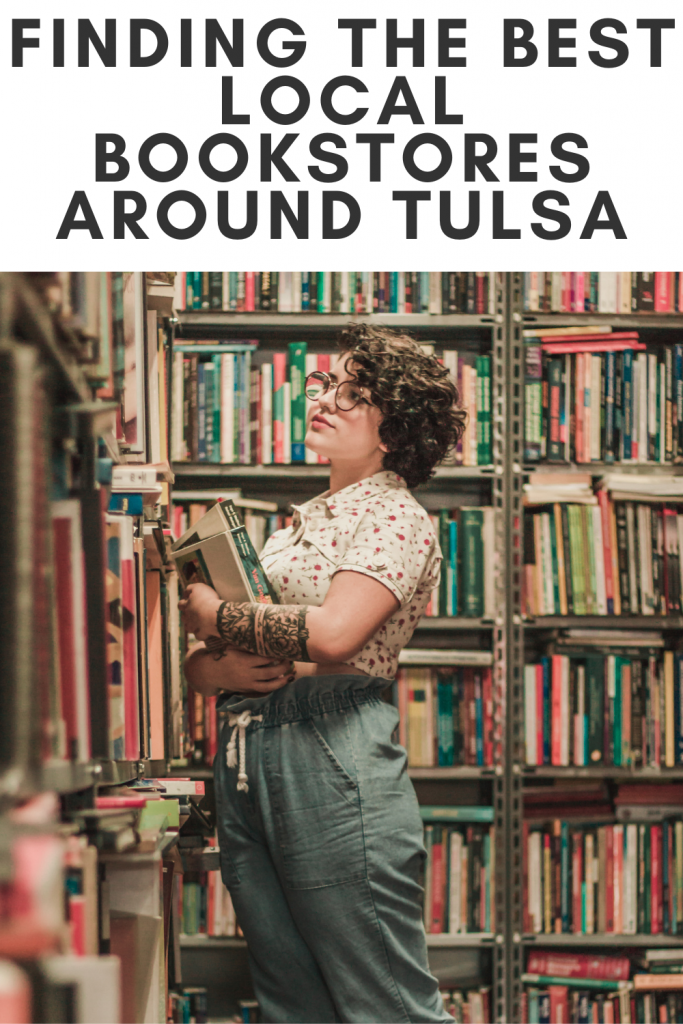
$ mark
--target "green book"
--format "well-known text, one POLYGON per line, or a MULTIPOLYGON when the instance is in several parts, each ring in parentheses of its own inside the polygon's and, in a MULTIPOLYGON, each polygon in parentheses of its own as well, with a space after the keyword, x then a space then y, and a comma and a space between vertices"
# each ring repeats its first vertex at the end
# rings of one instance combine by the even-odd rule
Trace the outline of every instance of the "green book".
POLYGON ((476 357, 477 388, 477 418, 478 440, 478 465, 489 465, 492 460, 491 429, 491 393, 490 389, 491 371, 491 361, 489 355, 484 355, 476 357))
POLYGON ((578 505, 567 505, 567 512, 569 531, 569 537, 571 557, 571 567, 572 589, 575 615, 586 615, 583 563, 582 545, 580 543, 580 524, 578 520, 578 505))
POLYGON ((586 989, 593 989, 607 991, 618 991, 622 989, 630 989, 631 983, 627 981, 617 981, 605 979, 554 976, 525 973, 520 977, 523 984, 558 985, 586 989))
POLYGON ((441 509, 439 513, 439 543, 443 557, 439 587, 439 616, 447 616, 449 583, 449 575, 447 569, 450 557, 449 514, 447 509, 441 509))
POLYGON ((304 392, 304 386, 306 374, 306 364, 307 344, 303 342, 289 343, 289 371, 291 390, 291 463, 305 463, 305 449, 304 442, 306 430, 306 400, 304 392))
POLYGON ((492 806, 435 806, 423 805, 419 807, 422 820, 428 822, 478 822, 485 823, 494 821, 494 810, 492 806))
POLYGON ((622 668, 624 663, 624 659, 615 655, 614 662, 614 693, 610 695, 613 699, 614 703, 613 732, 613 764, 617 767, 623 766, 622 749, 622 668))
POLYGON ((554 614, 560 614, 559 572, 557 546, 556 530, 555 526, 554 515, 548 513, 544 513, 545 518, 549 523, 549 531, 551 554, 552 582, 554 614))
POLYGON ((462 507, 460 511, 462 574, 461 578, 462 588, 462 612, 465 617, 481 617, 484 613, 484 572, 483 549, 483 524, 484 514, 482 508, 462 507))
POLYGON ((179 828, 179 800, 171 798, 157 800, 148 800, 141 812, 137 827, 139 831, 150 829, 157 829, 161 831, 163 827, 179 828))
POLYGON ((212 362, 214 366, 213 379, 212 435, 213 437, 213 446, 210 461, 217 463, 221 463, 221 383, 222 379, 221 375, 222 359, 222 355, 212 355, 212 362))

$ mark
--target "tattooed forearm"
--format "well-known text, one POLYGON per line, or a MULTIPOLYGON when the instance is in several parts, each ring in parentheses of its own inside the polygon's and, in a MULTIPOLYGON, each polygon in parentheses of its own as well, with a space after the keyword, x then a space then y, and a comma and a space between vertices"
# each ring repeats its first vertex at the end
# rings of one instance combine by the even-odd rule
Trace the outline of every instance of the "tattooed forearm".
POLYGON ((221 660, 227 653, 229 646, 224 640, 217 636, 208 636, 205 641, 205 646, 208 652, 212 655, 214 660, 217 661, 221 660))
POLYGON ((223 602, 217 611, 217 628, 223 643, 262 655, 280 659, 287 658, 303 661, 311 661, 307 649, 309 631, 306 626, 307 606, 279 605, 223 602))

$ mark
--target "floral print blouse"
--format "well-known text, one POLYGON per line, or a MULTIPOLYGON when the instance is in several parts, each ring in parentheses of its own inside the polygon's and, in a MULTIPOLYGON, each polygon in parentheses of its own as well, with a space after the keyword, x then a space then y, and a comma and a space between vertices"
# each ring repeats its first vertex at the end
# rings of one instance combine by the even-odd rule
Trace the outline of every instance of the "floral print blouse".
POLYGON ((389 471, 381 471, 330 496, 329 491, 299 506, 295 505, 292 526, 272 534, 259 557, 281 603, 316 605, 323 603, 332 578, 338 571, 353 571, 376 579, 389 589, 400 603, 400 607, 348 663, 370 675, 392 679, 396 673, 399 653, 409 640, 428 603, 432 591, 438 583, 442 557, 429 515, 408 490, 403 478, 389 471))

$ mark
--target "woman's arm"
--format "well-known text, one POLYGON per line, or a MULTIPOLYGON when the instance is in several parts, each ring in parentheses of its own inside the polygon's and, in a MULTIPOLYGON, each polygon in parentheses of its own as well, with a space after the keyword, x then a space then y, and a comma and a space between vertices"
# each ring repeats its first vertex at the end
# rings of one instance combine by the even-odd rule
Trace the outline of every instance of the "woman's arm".
POLYGON ((218 635, 227 644, 265 656, 317 663, 345 662, 358 653, 400 605, 391 591, 376 579, 354 571, 342 571, 333 578, 322 606, 277 605, 222 602, 211 588, 196 583, 187 588, 187 600, 180 602, 186 628, 202 639, 218 635))
POLYGON ((212 696, 223 690, 239 693, 265 694, 279 688, 294 678, 294 667, 289 659, 275 661, 241 650, 228 649, 223 652, 219 661, 201 642, 194 645, 185 657, 184 672, 189 685, 198 692, 206 696, 212 696))

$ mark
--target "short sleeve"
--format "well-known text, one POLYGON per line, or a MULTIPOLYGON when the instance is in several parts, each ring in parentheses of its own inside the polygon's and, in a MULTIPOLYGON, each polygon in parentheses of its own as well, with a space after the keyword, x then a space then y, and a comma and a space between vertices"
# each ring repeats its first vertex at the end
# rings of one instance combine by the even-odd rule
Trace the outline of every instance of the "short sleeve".
POLYGON ((376 512, 367 512, 361 520, 350 544, 334 571, 353 571, 375 578, 392 592, 401 605, 408 603, 418 589, 432 590, 439 578, 441 554, 428 513, 411 507, 386 505, 376 512))

